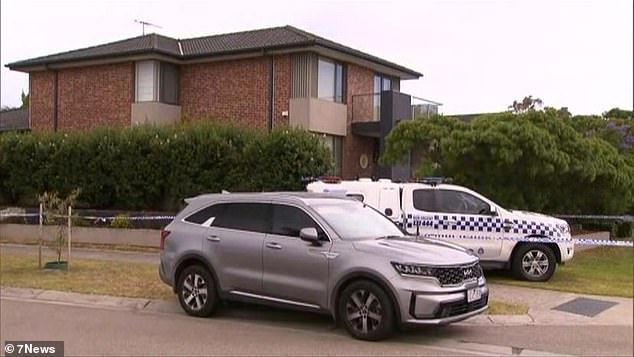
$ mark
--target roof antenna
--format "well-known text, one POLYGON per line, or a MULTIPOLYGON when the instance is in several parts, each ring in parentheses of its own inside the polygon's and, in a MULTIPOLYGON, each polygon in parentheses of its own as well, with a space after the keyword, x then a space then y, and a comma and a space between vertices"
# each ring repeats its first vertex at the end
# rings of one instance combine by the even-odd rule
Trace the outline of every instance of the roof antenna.
POLYGON ((134 21, 142 25, 142 35, 145 35, 145 26, 150 26, 158 28, 162 28, 163 27, 141 20, 139 20, 135 19, 134 21))

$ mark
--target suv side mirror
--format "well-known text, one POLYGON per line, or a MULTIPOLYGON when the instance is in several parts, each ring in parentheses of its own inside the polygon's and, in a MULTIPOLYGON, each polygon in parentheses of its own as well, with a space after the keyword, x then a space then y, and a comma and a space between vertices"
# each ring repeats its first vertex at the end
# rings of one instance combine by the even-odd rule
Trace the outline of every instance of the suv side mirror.
POLYGON ((300 231, 299 236, 301 240, 312 243, 314 245, 321 245, 319 238, 318 233, 316 229, 312 227, 308 227, 306 228, 302 228, 300 231))
POLYGON ((394 211, 390 208, 386 208, 384 211, 385 215, 388 216, 392 216, 393 212, 394 211))

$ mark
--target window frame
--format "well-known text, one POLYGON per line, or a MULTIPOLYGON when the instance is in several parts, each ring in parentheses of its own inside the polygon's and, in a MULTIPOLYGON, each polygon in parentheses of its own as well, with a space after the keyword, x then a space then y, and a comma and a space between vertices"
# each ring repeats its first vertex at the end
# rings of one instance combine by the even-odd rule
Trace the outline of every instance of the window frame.
POLYGON ((314 214, 308 210, 301 206, 294 203, 274 201, 269 203, 271 207, 270 212, 270 230, 269 234, 283 237, 287 237, 290 239, 296 238, 301 239, 298 237, 294 237, 290 236, 280 235, 273 233, 274 206, 279 205, 291 207, 298 209, 304 213, 314 221, 324 234, 324 237, 328 239, 326 240, 319 239, 322 242, 332 243, 333 241, 328 232, 324 227, 324 225, 316 218, 314 214))
POLYGON ((347 75, 346 67, 343 62, 340 62, 330 58, 321 56, 318 56, 317 61, 317 99, 325 100, 330 101, 341 104, 346 104, 346 83, 345 79, 347 75), (319 66, 320 68, 319 62, 326 62, 331 64, 334 66, 332 87, 333 95, 332 97, 319 97, 319 83, 320 73, 319 66), (341 82, 341 88, 340 99, 337 91, 338 83, 339 79, 341 82))
POLYGON ((432 188, 417 188, 412 191, 412 206, 417 210, 425 212, 440 212, 434 209, 438 208, 437 207, 437 199, 436 194, 437 190, 432 188), (432 192, 431 193, 432 203, 431 205, 434 210, 425 210, 418 207, 417 208, 416 202, 414 198, 414 194, 418 191, 432 192))
MULTIPOLYGON (((218 220, 216 219, 212 223, 209 228, 216 228, 237 231, 253 233, 264 234, 270 234, 272 222, 272 211, 271 206, 269 202, 255 201, 232 201, 228 202, 223 202, 226 206, 223 210, 223 215, 227 214, 228 206, 231 205, 238 205, 242 204, 249 205, 263 205, 267 207, 267 211, 265 215, 266 224, 263 231, 258 231, 241 229, 237 228, 219 226, 214 224, 218 220)), ((219 216, 222 218, 223 216, 219 216)))
MULTIPOLYGON (((485 204, 488 208, 487 212, 492 212, 492 205, 484 200, 468 192, 458 190, 442 189, 437 189, 434 195, 434 204, 437 209, 439 208, 439 203, 442 202, 440 195, 442 193, 457 193, 463 195, 467 195, 485 204)), ((491 214, 481 213, 474 213, 454 212, 450 212, 438 210, 435 212, 451 214, 468 215, 491 216, 491 214)))
MULTIPOLYGON (((211 227, 212 222, 208 225, 203 224, 208 221, 209 217, 205 222, 201 223, 192 222, 188 220, 187 219, 203 211, 211 208, 215 206, 219 206, 227 203, 229 202, 215 202, 210 204, 202 206, 199 208, 191 212, 187 215, 181 219, 181 222, 187 224, 195 225, 201 227, 207 228, 211 227)), ((222 211, 224 211, 224 207, 222 207, 222 211)))
POLYGON ((178 65, 173 63, 155 60, 143 60, 135 62, 134 85, 135 90, 133 103, 161 103, 171 105, 180 105, 180 69, 178 65), (147 64, 152 63, 152 100, 139 100, 139 67, 144 64, 147 64), (164 92, 165 84, 163 79, 164 67, 173 67, 175 74, 175 84, 174 82, 176 98, 175 102, 165 100, 164 92))

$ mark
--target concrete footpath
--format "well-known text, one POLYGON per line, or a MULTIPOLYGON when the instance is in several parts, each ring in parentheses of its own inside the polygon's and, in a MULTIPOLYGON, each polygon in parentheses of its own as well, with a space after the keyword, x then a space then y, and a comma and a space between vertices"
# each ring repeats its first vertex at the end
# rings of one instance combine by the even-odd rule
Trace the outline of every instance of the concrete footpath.
MULTIPOLYGON (((634 315, 634 304, 631 298, 586 295, 496 284, 489 284, 490 290, 490 300, 511 303, 522 303, 528 305, 529 310, 527 315, 480 315, 460 323, 471 325, 504 325, 508 326, 529 325, 597 325, 632 326, 634 315), (581 299, 585 303, 604 305, 603 310, 591 316, 585 316, 578 313, 554 310, 563 304, 576 302, 581 299)), ((29 289, 21 289, 2 287, 2 296, 13 296, 18 297, 24 295, 36 300, 69 301, 82 304, 95 304, 99 305, 129 308, 135 310, 145 310, 165 312, 181 312, 177 302, 173 301, 122 298, 29 289)), ((159 259, 158 253, 119 251, 104 250, 83 248, 73 248, 73 257, 78 258, 145 262, 158 264, 159 259)), ((16 254, 37 254, 37 247, 12 244, 1 244, 0 249, 3 253, 16 254)))

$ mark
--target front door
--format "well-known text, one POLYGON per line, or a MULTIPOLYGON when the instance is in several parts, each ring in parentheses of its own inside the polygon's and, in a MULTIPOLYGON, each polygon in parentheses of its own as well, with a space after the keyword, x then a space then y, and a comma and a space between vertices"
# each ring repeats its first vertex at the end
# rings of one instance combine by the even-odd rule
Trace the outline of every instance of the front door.
POLYGON ((307 305, 311 307, 326 306, 327 300, 328 274, 328 259, 327 254, 330 249, 331 243, 321 228, 310 215, 299 207, 280 204, 272 204, 273 216, 271 234, 267 234, 264 242, 263 255, 263 291, 265 295, 294 302, 299 305, 307 305), (309 227, 315 227, 323 238, 322 246, 316 246, 299 238, 300 229, 309 227))

